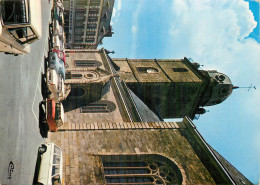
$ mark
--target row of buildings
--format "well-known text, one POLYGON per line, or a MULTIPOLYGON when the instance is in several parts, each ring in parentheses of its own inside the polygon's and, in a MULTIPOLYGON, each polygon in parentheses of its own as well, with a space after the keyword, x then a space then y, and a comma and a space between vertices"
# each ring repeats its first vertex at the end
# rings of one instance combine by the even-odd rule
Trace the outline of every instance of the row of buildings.
POLYGON ((65 113, 65 122, 56 133, 50 133, 47 141, 54 142, 63 149, 63 184, 70 184, 123 185, 132 184, 161 184, 165 185, 180 184, 253 184, 207 143, 198 131, 192 121, 205 112, 204 106, 212 106, 223 102, 232 92, 234 88, 228 76, 216 71, 209 71, 200 69, 200 65, 187 58, 179 59, 130 59, 126 58, 112 59, 106 49, 96 49, 101 40, 106 36, 112 36, 110 22, 114 1, 98 0, 64 0, 64 7, 67 12, 65 29, 67 39, 66 60, 67 64, 65 86, 66 84, 66 98, 63 102, 65 113), (164 118, 183 118, 183 122, 165 122, 164 118), (88 42, 91 38, 93 42, 88 42))
POLYGON ((97 48, 98 44, 102 44, 103 37, 111 37, 113 33, 112 28, 110 24, 111 20, 112 12, 114 4, 114 0, 63 0, 64 8, 65 28, 64 28, 66 35, 66 48, 85 49, 93 49, 97 48))

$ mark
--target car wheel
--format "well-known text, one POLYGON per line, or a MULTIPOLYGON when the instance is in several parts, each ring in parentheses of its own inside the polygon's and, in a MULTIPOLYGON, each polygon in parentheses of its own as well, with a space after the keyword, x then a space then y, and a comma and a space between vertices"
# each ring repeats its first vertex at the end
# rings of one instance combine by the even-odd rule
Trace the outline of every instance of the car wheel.
POLYGON ((42 78, 41 89, 43 99, 46 99, 48 97, 47 90, 47 86, 46 75, 44 74, 42 74, 42 78))
POLYGON ((49 47, 51 51, 53 48, 53 43, 51 38, 49 41, 49 47))
POLYGON ((4 54, 9 55, 15 55, 13 53, 9 52, 4 52, 4 54))
POLYGON ((40 102, 39 105, 40 111, 43 111, 39 113, 41 113, 40 115, 40 117, 41 115, 40 120, 44 120, 41 118, 44 118, 46 114, 46 101, 44 100, 40 102))
MULTIPOLYGON (((49 24, 49 37, 52 38, 53 34, 52 24, 53 23, 49 24)), ((49 38, 49 40, 50 40, 50 39, 49 38)))
POLYGON ((49 90, 47 90, 47 94, 48 96, 51 95, 52 92, 49 90))
POLYGON ((47 146, 43 144, 41 145, 43 146, 39 147, 38 151, 40 155, 41 155, 47 151, 47 146))
POLYGON ((48 66, 49 62, 49 53, 48 51, 48 55, 45 59, 44 57, 44 72, 47 73, 48 66))
POLYGON ((46 138, 48 137, 49 126, 45 120, 45 122, 43 126, 43 137, 46 138))

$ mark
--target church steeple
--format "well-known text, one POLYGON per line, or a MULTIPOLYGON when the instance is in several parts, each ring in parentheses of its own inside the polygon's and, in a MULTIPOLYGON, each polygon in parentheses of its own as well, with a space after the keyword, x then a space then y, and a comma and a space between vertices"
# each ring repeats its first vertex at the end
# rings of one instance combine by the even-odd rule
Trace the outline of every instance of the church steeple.
POLYGON ((222 73, 220 73, 215 70, 204 70, 206 71, 201 71, 203 74, 209 78, 209 83, 204 95, 203 96, 199 105, 202 106, 210 106, 214 105, 219 104, 229 97, 232 92, 234 86, 232 84, 230 78, 226 75, 222 73))
POLYGON ((211 70, 212 71, 199 70, 200 64, 193 62, 191 59, 186 58, 182 59, 174 59, 176 60, 168 59, 113 59, 114 63, 121 69, 118 72, 121 79, 125 81, 129 88, 151 109, 161 118, 180 118, 187 116, 194 118, 195 114, 202 114, 206 112, 202 107, 205 106, 215 105, 224 101, 232 92, 233 85, 227 75, 211 70))

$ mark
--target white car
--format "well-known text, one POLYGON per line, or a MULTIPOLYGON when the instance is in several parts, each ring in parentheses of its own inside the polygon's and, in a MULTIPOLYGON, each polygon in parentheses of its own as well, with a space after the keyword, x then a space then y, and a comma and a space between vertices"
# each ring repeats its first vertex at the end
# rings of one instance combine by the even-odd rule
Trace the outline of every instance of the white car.
POLYGON ((52 42, 53 40, 52 44, 53 42, 53 48, 59 50, 65 50, 65 46, 63 41, 62 41, 58 35, 54 35, 56 36, 52 36, 52 42))
POLYGON ((49 98, 55 100, 56 104, 57 103, 63 99, 65 93, 64 86, 64 81, 62 77, 57 73, 56 69, 47 68, 47 85, 48 89, 50 92, 49 98))
POLYGON ((62 25, 60 25, 58 20, 54 20, 53 29, 53 33, 52 34, 53 36, 57 36, 58 35, 61 40, 64 41, 64 37, 65 33, 64 35, 64 30, 62 25))
POLYGON ((46 152, 42 154, 40 168, 38 178, 38 183, 41 183, 45 185, 49 185, 57 183, 62 184, 62 170, 63 164, 62 153, 61 148, 56 145, 53 143, 48 143, 46 152))

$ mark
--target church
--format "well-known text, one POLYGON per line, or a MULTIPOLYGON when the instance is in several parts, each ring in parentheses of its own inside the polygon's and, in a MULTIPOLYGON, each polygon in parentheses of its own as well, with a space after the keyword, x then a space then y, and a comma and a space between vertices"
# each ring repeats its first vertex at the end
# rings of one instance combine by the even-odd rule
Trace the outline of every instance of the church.
POLYGON ((48 142, 53 142, 62 148, 63 154, 63 184, 124 185, 131 184, 161 184, 165 185, 180 184, 240 184, 253 184, 207 143, 197 129, 192 120, 197 119, 199 115, 206 113, 205 107, 218 105, 231 95, 234 88, 228 76, 215 70, 202 70, 199 64, 187 58, 177 59, 146 59, 110 58, 110 51, 103 49, 66 49, 66 64, 65 97, 63 102, 65 113, 65 122, 56 132, 49 133, 48 142), (165 118, 183 118, 182 122, 165 122, 165 118))

